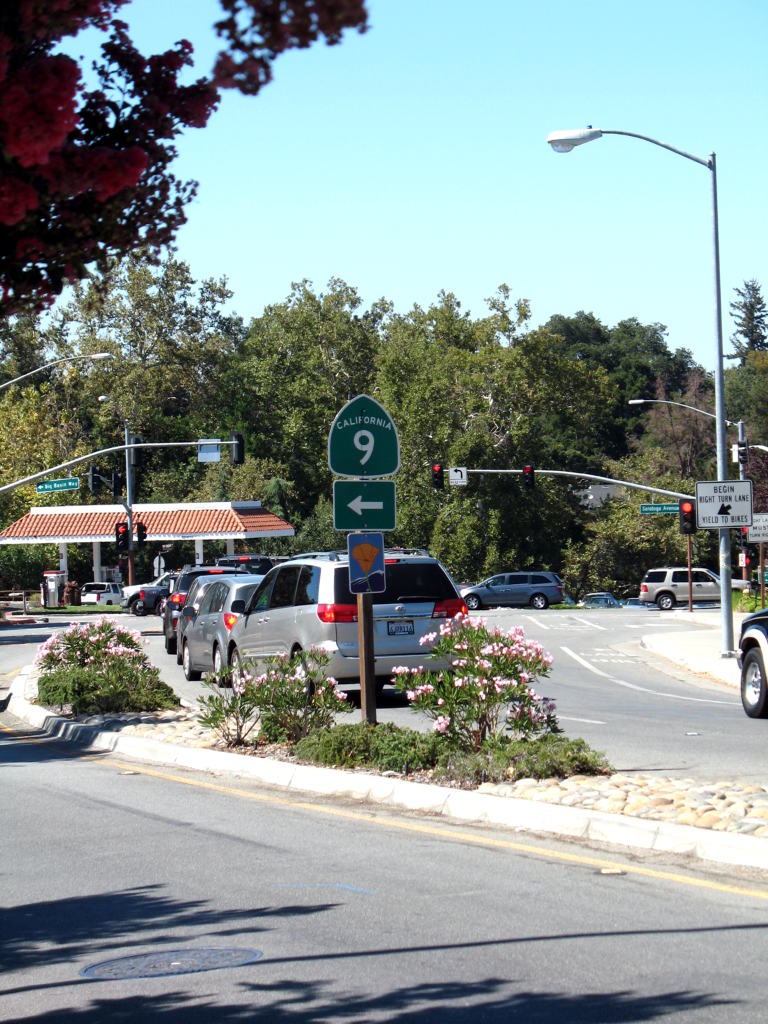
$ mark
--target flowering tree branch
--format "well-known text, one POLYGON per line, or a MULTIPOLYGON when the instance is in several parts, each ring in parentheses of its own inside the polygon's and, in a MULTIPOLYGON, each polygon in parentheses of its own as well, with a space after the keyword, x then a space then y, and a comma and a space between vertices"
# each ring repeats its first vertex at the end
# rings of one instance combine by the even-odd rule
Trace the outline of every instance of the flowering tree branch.
POLYGON ((204 127, 219 101, 219 89, 232 88, 253 96, 272 79, 271 64, 280 53, 325 39, 328 44, 338 43, 345 28, 366 29, 365 0, 219 0, 225 16, 213 28, 225 44, 210 75, 183 86, 178 77, 192 62, 192 46, 184 39, 165 52, 145 57, 132 44, 126 24, 114 17, 127 0, 7 0, 0 11, 0 313, 4 315, 46 308, 67 283, 85 277, 91 265, 100 272, 141 245, 154 254, 171 242, 185 219, 184 207, 195 194, 196 183, 178 181, 169 169, 176 154, 173 141, 187 127, 204 127), (97 88, 85 91, 76 60, 53 51, 61 41, 87 27, 98 27, 108 34, 96 67, 97 88))

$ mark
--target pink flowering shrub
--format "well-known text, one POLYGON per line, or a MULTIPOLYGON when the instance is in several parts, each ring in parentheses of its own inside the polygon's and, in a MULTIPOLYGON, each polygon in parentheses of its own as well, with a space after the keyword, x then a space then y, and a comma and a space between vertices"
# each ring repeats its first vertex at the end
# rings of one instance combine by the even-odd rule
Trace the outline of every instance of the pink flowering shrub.
POLYGON ((260 723, 260 737, 268 741, 296 742, 313 730, 328 728, 334 723, 336 714, 351 712, 346 693, 338 689, 336 680, 326 675, 325 668, 329 659, 325 652, 315 648, 299 653, 293 657, 278 656, 267 659, 264 670, 258 674, 248 663, 235 670, 231 667, 207 676, 203 682, 211 692, 202 699, 204 710, 201 720, 219 733, 227 746, 240 746, 260 723))
POLYGON ((158 669, 152 666, 144 650, 145 641, 138 632, 126 628, 106 615, 93 621, 73 625, 59 633, 53 634, 38 649, 33 665, 39 670, 38 701, 48 706, 68 706, 75 715, 85 712, 145 711, 178 706, 179 701, 172 689, 160 680, 158 669))
POLYGON ((398 690, 405 693, 413 709, 423 713, 433 720, 435 730, 463 749, 479 751, 486 740, 505 730, 518 738, 528 738, 539 734, 559 731, 553 701, 538 694, 534 687, 536 679, 549 673, 552 659, 539 643, 527 639, 519 626, 506 632, 499 628, 489 629, 484 619, 473 619, 461 614, 440 626, 439 634, 429 633, 421 638, 421 644, 433 643, 431 658, 451 663, 451 670, 431 671, 423 667, 394 669, 393 682, 398 690))

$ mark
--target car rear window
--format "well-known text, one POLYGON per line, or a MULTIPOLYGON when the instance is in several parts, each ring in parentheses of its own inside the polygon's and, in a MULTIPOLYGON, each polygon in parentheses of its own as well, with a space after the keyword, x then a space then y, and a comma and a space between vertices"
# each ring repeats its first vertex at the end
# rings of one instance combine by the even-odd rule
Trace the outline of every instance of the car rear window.
POLYGON ((650 583, 656 583, 664 581, 666 574, 665 570, 651 570, 646 573, 643 582, 650 583))
MULTIPOLYGON (((454 586, 440 565, 433 562, 402 562, 385 564, 386 591, 372 594, 373 604, 387 604, 411 601, 445 600, 457 597, 454 586)), ((347 566, 339 566, 335 572, 335 602, 341 604, 355 603, 357 597, 349 591, 349 571, 347 566)))

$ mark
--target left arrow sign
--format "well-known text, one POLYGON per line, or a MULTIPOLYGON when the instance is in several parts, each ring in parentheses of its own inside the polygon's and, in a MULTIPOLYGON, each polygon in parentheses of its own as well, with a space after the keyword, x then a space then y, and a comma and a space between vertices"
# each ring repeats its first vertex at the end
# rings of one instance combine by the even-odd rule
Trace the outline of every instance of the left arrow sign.
POLYGON ((333 485, 334 513, 334 528, 340 531, 364 529, 382 531, 395 529, 396 521, 395 496, 395 485, 393 481, 336 480, 333 485))

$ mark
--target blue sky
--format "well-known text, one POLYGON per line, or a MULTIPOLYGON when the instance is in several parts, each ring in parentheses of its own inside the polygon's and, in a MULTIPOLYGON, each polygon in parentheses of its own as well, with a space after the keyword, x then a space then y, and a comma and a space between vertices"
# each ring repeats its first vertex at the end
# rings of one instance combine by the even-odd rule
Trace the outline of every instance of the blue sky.
MULTIPOLYGON (((609 327, 627 317, 667 325, 670 348, 687 347, 710 370, 715 360, 711 174, 707 169, 639 140, 608 136, 566 155, 556 155, 544 141, 552 129, 592 126, 643 133, 704 158, 717 152, 725 352, 733 327, 728 308, 736 287, 755 277, 768 297, 766 197, 768 81, 765 58, 768 6, 763 0, 647 0, 642 5, 603 0, 524 2, 517 0, 369 0, 370 31, 347 34, 339 47, 318 46, 279 58, 273 82, 254 99, 228 93, 206 129, 188 132, 179 142, 175 173, 201 183, 177 247, 197 278, 226 276, 234 293, 232 307, 247 320, 287 295, 293 282, 308 278, 321 292, 335 276, 358 289, 365 306, 384 296, 401 312, 433 302, 441 289, 454 292, 465 310, 478 317, 501 282, 530 302, 534 327, 556 313, 592 312, 609 327)), ((184 36, 195 44, 197 73, 209 71, 217 42, 211 27, 219 10, 215 0, 189 0, 183 8, 164 0, 134 0, 122 11, 141 50, 155 53, 184 36)))

